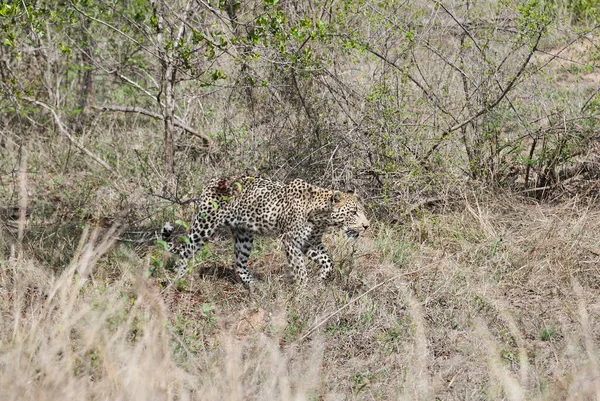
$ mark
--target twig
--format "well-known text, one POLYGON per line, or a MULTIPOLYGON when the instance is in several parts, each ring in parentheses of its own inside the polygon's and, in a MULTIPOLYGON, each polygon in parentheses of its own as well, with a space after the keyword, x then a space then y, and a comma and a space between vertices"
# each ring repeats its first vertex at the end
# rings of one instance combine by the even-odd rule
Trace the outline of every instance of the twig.
POLYGON ((600 248, 598 248, 590 246, 584 246, 583 248, 593 254, 597 256, 600 256, 600 248))
POLYGON ((409 272, 396 275, 372 287, 368 290, 362 294, 354 298, 335 311, 329 315, 316 325, 309 329, 307 333, 300 338, 297 342, 301 343, 308 337, 316 330, 324 324, 330 319, 339 313, 350 305, 361 299, 370 293, 384 285, 401 277, 406 276, 412 275, 420 272, 428 268, 428 266, 409 272))
MULTIPOLYGON (((104 105, 106 106, 92 106, 93 109, 104 111, 115 111, 122 112, 137 113, 158 119, 163 119, 163 116, 159 114, 140 107, 132 106, 104 105)), ((184 123, 178 119, 174 119, 173 124, 178 127, 199 138, 203 140, 208 147, 213 146, 214 144, 211 138, 206 135, 199 132, 193 128, 184 123)))
POLYGON ((174 198, 154 193, 150 193, 151 196, 157 197, 161 199, 166 200, 173 204, 182 205, 187 205, 187 204, 196 202, 201 199, 199 198, 201 197, 194 197, 184 200, 179 199, 178 195, 174 198))
POLYGON ((532 188, 523 190, 516 193, 526 193, 530 192, 546 190, 547 189, 551 189, 559 185, 560 184, 556 184, 552 185, 549 185, 541 187, 532 188))
POLYGON ((600 93, 600 85, 588 98, 582 107, 580 111, 582 113, 584 113, 590 104, 593 98, 600 93))
MULTIPOLYGON (((141 91, 148 96, 155 100, 158 100, 158 95, 154 95, 149 91, 136 82, 117 71, 119 70, 113 70, 109 71, 103 67, 100 67, 104 70, 109 73, 119 77, 120 78, 132 86, 141 91)), ((160 105, 164 107, 162 104, 160 105)))
POLYGON ((22 97, 22 99, 40 106, 50 111, 52 114, 61 134, 65 136, 79 149, 95 161, 101 165, 109 171, 113 171, 110 165, 82 145, 69 133, 67 129, 62 123, 59 117, 52 107, 47 104, 43 102, 39 101, 26 97, 22 97))
POLYGON ((117 236, 117 241, 135 244, 140 244, 153 243, 156 241, 155 236, 139 239, 134 239, 124 238, 119 236, 118 238, 117 236))
POLYGON ((440 197, 435 197, 437 198, 430 198, 422 200, 410 206, 401 216, 401 218, 403 218, 409 215, 415 210, 423 206, 434 203, 444 200, 444 199, 440 197))

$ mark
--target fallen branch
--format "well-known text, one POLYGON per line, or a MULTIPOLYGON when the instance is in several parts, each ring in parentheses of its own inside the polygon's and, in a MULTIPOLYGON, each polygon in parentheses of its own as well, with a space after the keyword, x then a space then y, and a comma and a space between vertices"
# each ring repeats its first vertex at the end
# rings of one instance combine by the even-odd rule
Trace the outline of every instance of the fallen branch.
MULTIPOLYGON (((136 113, 148 116, 153 118, 162 120, 163 116, 159 114, 140 107, 133 106, 104 105, 106 106, 92 106, 93 109, 104 111, 112 111, 130 113, 136 113)), ((184 123, 178 119, 174 119, 173 124, 178 127, 199 138, 202 139, 207 146, 210 147, 214 146, 213 140, 206 135, 199 132, 193 128, 184 123)))
POLYGON ((22 97, 22 99, 40 106, 50 111, 58 127, 61 134, 65 136, 70 140, 72 144, 91 158, 98 163, 110 171, 114 171, 113 170, 110 165, 103 160, 92 152, 79 143, 69 132, 67 128, 63 124, 59 117, 52 107, 47 104, 43 102, 39 101, 26 97, 22 97))

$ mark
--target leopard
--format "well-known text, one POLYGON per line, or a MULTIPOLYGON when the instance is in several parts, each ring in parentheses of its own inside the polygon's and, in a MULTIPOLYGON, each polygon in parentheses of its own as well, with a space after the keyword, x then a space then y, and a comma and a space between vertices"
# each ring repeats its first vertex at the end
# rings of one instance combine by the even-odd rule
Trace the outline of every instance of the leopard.
POLYGON ((301 179, 295 179, 287 183, 259 177, 240 176, 235 177, 211 179, 203 188, 197 200, 197 213, 193 216, 187 234, 178 241, 173 241, 174 226, 167 221, 160 232, 169 252, 181 256, 175 267, 179 275, 184 275, 187 269, 187 261, 222 228, 229 228, 234 240, 235 272, 243 284, 249 286, 255 283, 255 279, 248 269, 248 262, 256 235, 280 236, 284 247, 293 281, 306 283, 308 275, 304 255, 318 266, 320 279, 326 280, 332 275, 334 264, 323 243, 323 235, 330 229, 340 229, 350 238, 355 239, 366 232, 370 224, 362 205, 355 193, 323 188, 309 183, 301 179))

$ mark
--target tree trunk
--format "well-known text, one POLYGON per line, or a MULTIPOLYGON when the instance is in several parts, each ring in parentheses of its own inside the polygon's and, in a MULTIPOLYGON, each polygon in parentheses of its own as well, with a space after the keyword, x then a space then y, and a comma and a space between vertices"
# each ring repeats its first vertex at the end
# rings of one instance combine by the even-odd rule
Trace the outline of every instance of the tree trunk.
POLYGON ((81 29, 81 34, 84 43, 83 50, 81 53, 81 65, 83 72, 80 77, 79 102, 78 106, 79 112, 76 119, 75 130, 77 132, 81 132, 84 122, 84 117, 85 111, 93 92, 93 60, 91 59, 94 49, 93 39, 89 34, 87 30, 90 24, 90 20, 86 19, 81 29))
MULTIPOLYGON (((164 21, 163 14, 167 9, 163 4, 161 0, 152 1, 154 14, 157 22, 157 48, 162 67, 162 80, 161 85, 163 89, 164 97, 163 117, 164 121, 164 160, 167 178, 166 188, 172 188, 175 182, 174 170, 174 143, 173 139, 174 127, 175 94, 175 90, 177 71, 176 61, 177 50, 184 35, 186 22, 192 2, 190 0, 187 4, 175 39, 167 51, 164 41, 164 21)), ((160 93, 157 99, 160 106, 160 93)))
POLYGON ((173 118, 175 104, 174 93, 174 88, 176 77, 176 70, 170 60, 166 61, 166 67, 164 72, 165 102, 163 117, 164 115, 164 129, 165 165, 168 176, 168 181, 172 182, 174 178, 174 154, 173 133, 174 129, 173 118))

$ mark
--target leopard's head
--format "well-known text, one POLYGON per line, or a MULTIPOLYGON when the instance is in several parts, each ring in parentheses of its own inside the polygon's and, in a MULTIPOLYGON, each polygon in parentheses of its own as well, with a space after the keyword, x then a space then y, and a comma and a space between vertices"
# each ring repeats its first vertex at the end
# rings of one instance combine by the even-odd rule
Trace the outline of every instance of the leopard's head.
POLYGON ((355 194, 343 192, 335 191, 333 197, 333 207, 330 220, 331 226, 341 228, 349 238, 356 238, 364 233, 369 227, 370 223, 366 216, 364 208, 358 199, 355 194))

